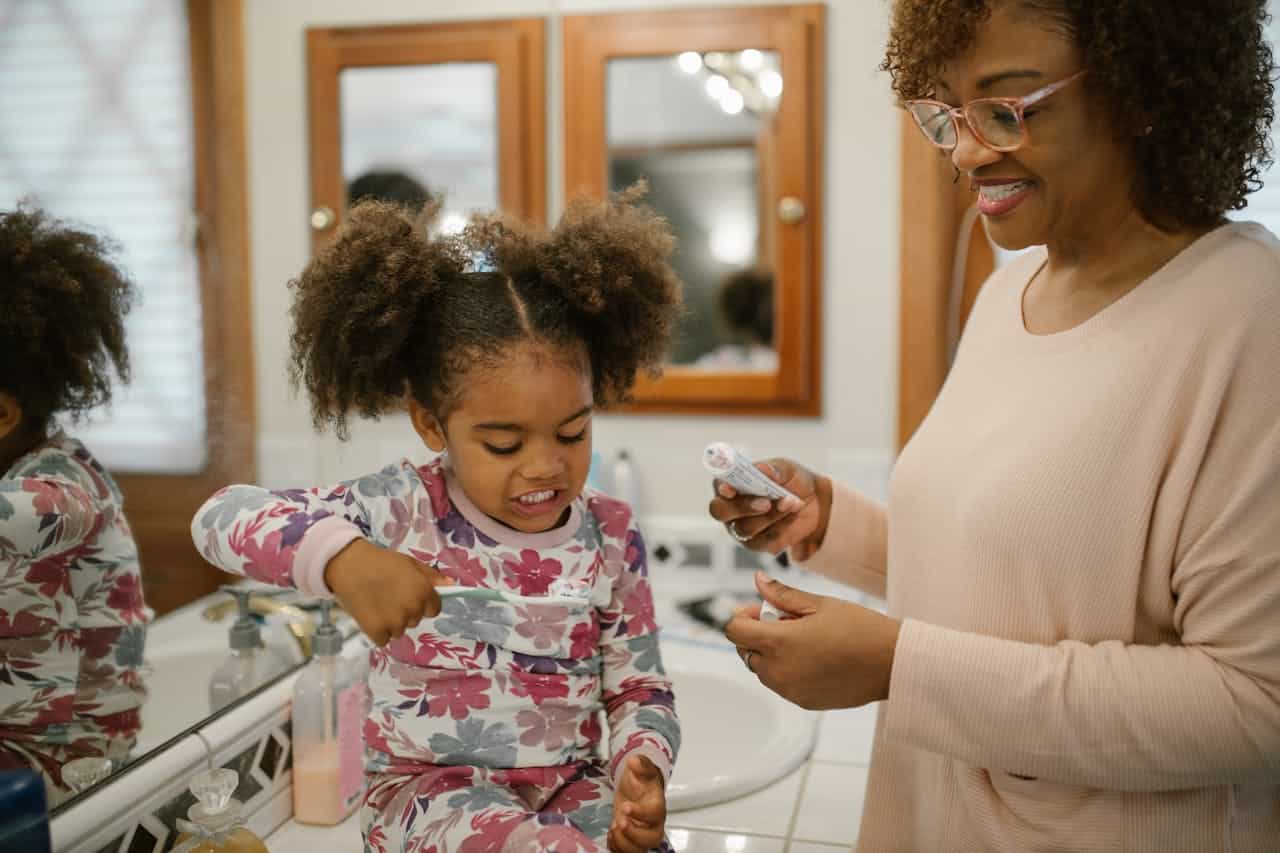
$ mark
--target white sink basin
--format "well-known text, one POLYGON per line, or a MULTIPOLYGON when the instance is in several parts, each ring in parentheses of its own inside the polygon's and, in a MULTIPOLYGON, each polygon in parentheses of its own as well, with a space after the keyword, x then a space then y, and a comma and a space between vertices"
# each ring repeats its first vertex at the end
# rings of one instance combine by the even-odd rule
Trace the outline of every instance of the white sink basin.
POLYGON ((767 690, 746 670, 732 648, 682 642, 677 638, 664 638, 663 658, 672 680, 682 727, 682 745, 676 768, 667 790, 667 806, 673 812, 722 803, 761 789, 788 775, 808 758, 816 743, 817 715, 794 706, 767 690))

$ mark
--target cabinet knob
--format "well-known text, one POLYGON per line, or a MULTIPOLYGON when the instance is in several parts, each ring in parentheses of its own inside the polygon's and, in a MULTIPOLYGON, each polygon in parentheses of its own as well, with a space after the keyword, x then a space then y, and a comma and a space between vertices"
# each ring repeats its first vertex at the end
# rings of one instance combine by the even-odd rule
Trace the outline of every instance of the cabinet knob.
POLYGON ((313 209, 310 218, 310 225, 314 231, 321 232, 329 229, 336 223, 336 216, 331 208, 322 205, 313 209))
POLYGON ((802 200, 793 196, 786 196, 781 199, 778 206, 778 214, 782 223, 790 225, 799 223, 803 221, 807 212, 802 200))

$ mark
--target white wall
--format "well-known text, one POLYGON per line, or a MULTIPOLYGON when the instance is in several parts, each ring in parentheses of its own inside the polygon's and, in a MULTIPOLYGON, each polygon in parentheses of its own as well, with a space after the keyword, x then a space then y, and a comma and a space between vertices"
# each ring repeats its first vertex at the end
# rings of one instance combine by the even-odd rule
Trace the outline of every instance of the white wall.
MULTIPOLYGON (((596 448, 605 454, 627 447, 639 465, 645 511, 663 514, 702 514, 711 491, 697 460, 708 440, 733 440, 757 455, 791 455, 877 493, 882 489, 895 437, 899 186, 898 125, 886 77, 876 70, 887 29, 887 4, 868 0, 835 0, 828 6, 824 320, 824 415, 817 419, 600 416, 596 429, 596 448)), ((349 445, 312 433, 306 401, 293 395, 287 383, 289 279, 302 269, 310 253, 304 29, 309 26, 397 23, 468 18, 547 16, 549 57, 548 187, 553 217, 562 205, 562 110, 558 15, 710 4, 693 0, 360 0, 249 0, 246 24, 254 337, 257 384, 260 480, 268 486, 317 484, 372 470, 405 454, 418 459, 427 454, 401 418, 354 427, 349 445)), ((742 5, 767 5, 753 0, 733 0, 742 5)))

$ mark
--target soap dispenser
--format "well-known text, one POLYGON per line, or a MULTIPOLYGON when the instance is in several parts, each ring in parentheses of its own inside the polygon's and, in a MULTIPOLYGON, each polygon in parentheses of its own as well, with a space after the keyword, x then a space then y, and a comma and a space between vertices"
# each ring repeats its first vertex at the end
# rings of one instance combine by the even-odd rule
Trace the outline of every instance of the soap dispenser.
POLYGON ((339 823, 362 801, 365 790, 363 724, 369 712, 369 694, 367 686, 367 656, 351 657, 342 656, 343 636, 332 623, 332 601, 321 601, 321 623, 314 635, 312 660, 295 681, 292 711, 294 820, 304 824, 331 825, 339 823))
POLYGON ((182 834, 178 838, 174 853, 270 853, 265 843, 244 825, 241 802, 231 798, 239 783, 238 773, 228 768, 203 770, 195 775, 189 785, 189 791, 199 800, 188 809, 188 820, 178 819, 175 824, 182 834))
POLYGON ((211 711, 215 712, 284 672, 287 666, 276 654, 264 648, 260 627, 250 611, 249 596, 262 593, 252 589, 238 586, 222 586, 222 590, 234 596, 238 605, 238 618, 230 630, 230 654, 213 674, 209 689, 211 711))

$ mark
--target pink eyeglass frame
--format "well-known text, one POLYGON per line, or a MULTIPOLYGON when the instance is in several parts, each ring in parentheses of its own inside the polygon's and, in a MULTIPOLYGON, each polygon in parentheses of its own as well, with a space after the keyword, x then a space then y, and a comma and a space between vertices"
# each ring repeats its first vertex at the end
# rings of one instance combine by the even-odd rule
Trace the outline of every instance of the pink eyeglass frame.
POLYGON ((1024 114, 1026 109, 1054 94, 1084 76, 1088 70, 1082 70, 1066 78, 1046 85, 1020 98, 988 98, 976 99, 956 107, 931 99, 908 100, 904 105, 927 140, 936 147, 950 151, 958 145, 960 136, 959 120, 963 119, 972 134, 983 146, 997 152, 1008 153, 1019 149, 1030 141, 1030 133, 1025 123, 1024 114), (1008 107, 1013 111, 1022 136, 1017 144, 1010 146, 1001 146, 990 143, 965 115, 972 106, 985 103, 995 103, 1008 107), (955 133, 956 141, 950 144, 938 143, 920 123, 911 109, 915 105, 936 106, 947 113, 955 133))

